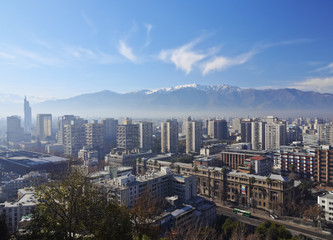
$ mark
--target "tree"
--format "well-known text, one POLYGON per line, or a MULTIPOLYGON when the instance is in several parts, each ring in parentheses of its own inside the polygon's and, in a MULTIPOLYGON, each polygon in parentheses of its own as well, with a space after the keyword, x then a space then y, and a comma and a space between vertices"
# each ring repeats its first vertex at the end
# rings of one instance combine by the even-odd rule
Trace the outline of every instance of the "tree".
POLYGON ((307 219, 311 219, 315 226, 316 226, 320 220, 324 218, 324 216, 325 212, 323 210, 320 205, 316 204, 311 206, 304 211, 303 216, 307 219))
POLYGON ((223 181, 221 186, 222 186, 221 200, 224 205, 225 201, 227 201, 228 191, 228 190, 227 173, 226 175, 227 171, 228 170, 224 167, 223 166, 221 170, 222 176, 222 181, 223 181))
POLYGON ((194 171, 197 172, 198 172, 198 167, 196 166, 194 166, 194 171))
POLYGON ((253 207, 253 185, 255 182, 255 177, 250 177, 249 180, 249 186, 250 188, 249 199, 250 197, 249 202, 251 207, 253 207))
POLYGON ((247 228, 245 224, 240 222, 237 222, 237 223, 234 228, 232 233, 231 240, 245 240, 246 238, 247 232, 247 228))
POLYGON ((294 164, 290 164, 288 168, 290 173, 289 174, 288 176, 290 179, 297 180, 299 179, 299 176, 295 171, 296 168, 294 164))
POLYGON ((230 239, 232 235, 235 228, 236 228, 237 222, 234 222, 229 218, 228 217, 222 226, 222 228, 224 239, 230 239))
MULTIPOLYGON (((188 240, 212 240, 210 239, 218 240, 222 240, 222 235, 217 232, 216 229, 215 229, 211 227, 200 227, 199 224, 195 224, 190 226, 189 226, 187 230, 186 231, 182 233, 178 231, 176 232, 179 234, 177 239, 188 240)), ((173 236, 168 236, 172 239, 175 239, 171 237, 173 236)))
POLYGON ((258 226, 255 231, 255 234, 259 236, 261 240, 262 239, 273 240, 286 239, 290 239, 292 238, 292 234, 282 225, 277 223, 273 223, 269 221, 266 221, 258 226))
POLYGON ((155 223, 154 219, 161 213, 164 208, 165 204, 165 199, 158 200, 154 200, 149 193, 146 188, 137 202, 130 211, 131 216, 131 220, 133 224, 133 235, 142 240, 145 234, 153 239, 159 238, 160 234, 160 228, 153 223, 155 223))
POLYGON ((107 201, 100 192, 94 189, 90 181, 78 172, 71 170, 65 179, 52 182, 40 187, 36 191, 36 196, 39 202, 36 207, 33 213, 33 219, 30 225, 31 239, 59 239, 70 240, 79 238, 84 239, 107 239, 113 236, 122 236, 122 239, 131 239, 131 223, 129 214, 125 210, 114 203, 107 201), (112 222, 112 226, 108 226, 112 222))
POLYGON ((266 183, 269 187, 268 194, 268 199, 270 203, 271 200, 271 193, 270 189, 271 191, 272 179, 268 177, 267 179, 266 177, 266 183))
POLYGON ((6 219, 4 214, 1 214, 0 217, 0 240, 8 240, 10 236, 9 233, 6 222, 6 219))
POLYGON ((305 199, 311 198, 311 193, 310 188, 311 190, 311 185, 309 181, 305 180, 302 180, 300 186, 299 184, 299 188, 301 192, 301 196, 302 200, 307 200, 305 199))

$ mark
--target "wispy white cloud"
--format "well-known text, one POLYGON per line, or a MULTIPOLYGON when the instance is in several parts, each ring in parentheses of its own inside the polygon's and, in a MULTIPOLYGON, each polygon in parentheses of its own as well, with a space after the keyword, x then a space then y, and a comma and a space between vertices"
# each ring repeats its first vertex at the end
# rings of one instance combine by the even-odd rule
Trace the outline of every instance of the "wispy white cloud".
POLYGON ((0 52, 0 58, 3 58, 7 60, 11 60, 15 59, 15 56, 7 53, 5 52, 0 52))
POLYGON ((132 48, 128 46, 125 42, 125 41, 120 40, 119 43, 118 50, 121 55, 122 55, 126 58, 135 63, 139 60, 138 59, 133 53, 132 48))
POLYGON ((325 77, 323 78, 309 78, 302 82, 297 82, 291 85, 290 87, 302 90, 309 91, 316 91, 324 93, 330 92, 328 93, 333 93, 333 77, 325 77))
POLYGON ((93 32, 96 32, 97 30, 95 26, 91 20, 92 19, 88 18, 86 14, 84 13, 86 12, 81 12, 81 15, 83 19, 85 22, 93 32))
POLYGON ((205 58, 208 56, 206 54, 195 51, 193 48, 200 40, 201 39, 197 39, 197 40, 191 42, 178 48, 174 49, 162 50, 158 56, 160 60, 167 62, 171 62, 175 64, 177 68, 182 70, 186 72, 186 74, 188 74, 192 71, 193 65, 205 58))
POLYGON ((243 64, 250 60, 255 54, 257 52, 253 51, 250 51, 250 52, 242 54, 238 56, 233 58, 229 58, 222 56, 215 57, 215 58, 203 64, 203 67, 202 74, 205 75, 211 72, 216 71, 220 71, 228 68, 234 66, 243 64))
POLYGON ((300 39, 295 39, 283 41, 267 43, 263 44, 263 43, 258 44, 255 48, 257 49, 255 50, 260 50, 277 46, 288 45, 292 45, 302 43, 306 43, 311 42, 314 40, 312 39, 302 38, 300 39))
POLYGON ((109 54, 97 49, 95 50, 76 46, 76 47, 70 46, 72 47, 67 47, 65 48, 65 52, 69 55, 68 57, 70 61, 73 60, 73 61, 77 60, 86 61, 92 60, 94 63, 103 64, 108 64, 118 62, 118 60, 113 56, 109 54))
POLYGON ((13 65, 25 68, 33 68, 46 66, 53 67, 64 66, 68 66, 74 64, 78 62, 83 63, 85 62, 95 64, 110 64, 120 62, 120 59, 98 49, 92 49, 86 48, 79 46, 70 46, 56 45, 49 43, 45 42, 41 44, 38 44, 40 48, 23 48, 19 46, 11 45, 4 45, 0 46, 0 60, 2 60, 2 63, 13 65))
POLYGON ((319 68, 315 70, 316 72, 327 71, 331 73, 333 73, 333 62, 331 63, 326 66, 319 68))
POLYGON ((14 56, 13 60, 19 64, 23 63, 23 66, 30 67, 34 67, 43 65, 50 66, 56 66, 61 64, 62 62, 61 58, 58 57, 53 54, 45 54, 38 52, 24 49, 14 46, 16 47, 10 47, 8 50, 12 56, 14 56))
POLYGON ((153 26, 150 24, 145 24, 146 30, 146 39, 145 46, 149 46, 151 44, 150 33, 153 26))

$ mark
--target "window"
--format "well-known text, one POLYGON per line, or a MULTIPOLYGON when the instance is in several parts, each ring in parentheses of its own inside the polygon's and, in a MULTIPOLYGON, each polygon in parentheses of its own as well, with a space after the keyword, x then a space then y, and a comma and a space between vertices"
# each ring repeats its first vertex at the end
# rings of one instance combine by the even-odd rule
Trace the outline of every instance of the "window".
POLYGON ((325 200, 322 200, 322 203, 325 203, 325 200))

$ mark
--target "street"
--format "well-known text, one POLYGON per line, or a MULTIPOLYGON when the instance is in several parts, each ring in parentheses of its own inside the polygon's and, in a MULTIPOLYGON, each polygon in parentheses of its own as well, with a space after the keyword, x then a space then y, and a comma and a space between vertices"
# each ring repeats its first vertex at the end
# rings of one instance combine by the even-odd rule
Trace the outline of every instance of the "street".
POLYGON ((314 231, 314 229, 312 232, 311 228, 300 225, 299 227, 292 225, 288 222, 287 221, 279 220, 268 219, 256 214, 252 215, 251 218, 235 214, 234 214, 232 209, 230 208, 217 206, 217 214, 219 215, 223 215, 229 217, 234 220, 245 223, 252 226, 257 226, 264 222, 268 220, 272 222, 276 222, 281 224, 283 225, 294 235, 302 234, 307 236, 313 239, 333 239, 333 238, 332 234, 331 236, 326 234, 314 231))

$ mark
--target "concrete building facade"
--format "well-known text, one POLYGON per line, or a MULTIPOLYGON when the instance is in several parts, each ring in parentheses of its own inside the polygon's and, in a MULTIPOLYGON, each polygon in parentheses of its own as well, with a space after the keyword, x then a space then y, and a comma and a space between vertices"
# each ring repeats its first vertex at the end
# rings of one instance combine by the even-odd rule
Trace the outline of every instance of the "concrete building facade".
POLYGON ((161 123, 161 152, 164 153, 178 153, 178 124, 177 120, 165 120, 167 121, 161 123))
POLYGON ((52 135, 52 114, 37 114, 37 136, 40 140, 44 140, 51 137, 52 135))
POLYGON ((202 122, 196 121, 189 121, 187 122, 186 137, 186 153, 193 153, 191 152, 199 153, 200 151, 201 146, 202 142, 202 122))

